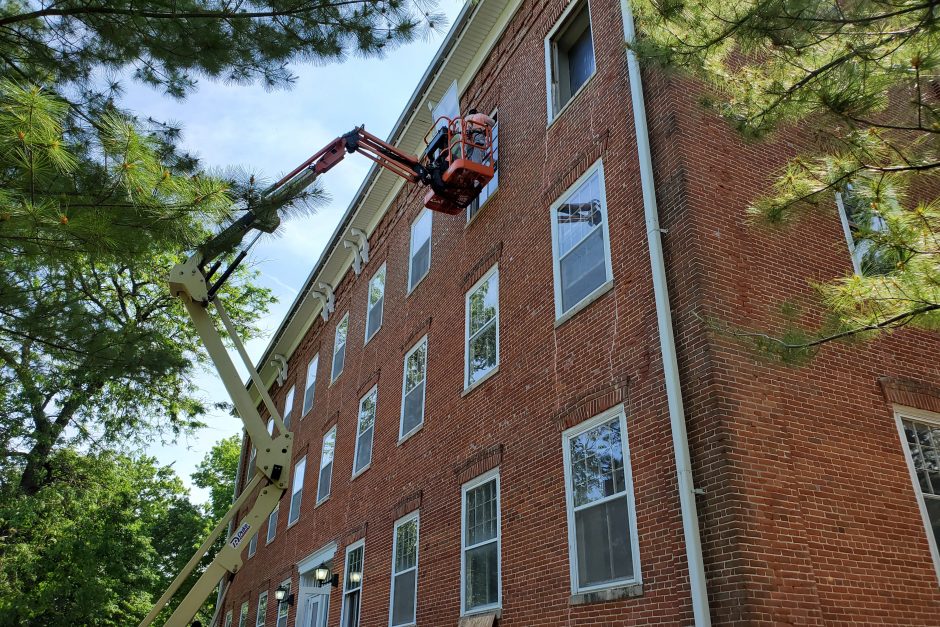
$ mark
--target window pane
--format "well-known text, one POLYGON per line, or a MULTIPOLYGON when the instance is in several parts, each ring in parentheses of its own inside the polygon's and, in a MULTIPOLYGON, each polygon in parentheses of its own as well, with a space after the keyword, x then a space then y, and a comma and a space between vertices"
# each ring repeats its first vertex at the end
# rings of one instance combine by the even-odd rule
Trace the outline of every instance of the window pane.
POLYGON ((371 280, 369 286, 369 306, 371 307, 378 303, 383 298, 385 282, 385 266, 378 270, 371 280))
POLYGON ((496 481, 495 479, 466 492, 466 546, 471 546, 478 543, 496 538, 498 531, 497 496, 496 481))
POLYGON ((603 222, 603 209, 601 201, 599 172, 595 172, 579 187, 569 195, 556 211, 556 217, 558 224, 558 247, 559 255, 563 256, 582 240, 589 233, 603 222))
POLYGON ((359 627, 360 601, 360 592, 357 590, 353 592, 347 593, 344 613, 344 627, 359 627))
POLYGON ((494 320, 488 327, 471 340, 469 350, 469 384, 478 380, 495 366, 497 362, 497 325, 494 320))
POLYGON ((466 551, 466 557, 465 608, 469 610, 479 606, 495 605, 498 601, 498 582, 499 578, 498 565, 498 543, 494 541, 482 546, 466 551))
POLYGON ((408 357, 405 368, 405 392, 411 391, 417 385, 423 381, 425 377, 427 342, 424 341, 418 345, 408 357))
POLYGON ((267 535, 266 541, 269 542, 273 540, 276 534, 277 520, 278 522, 279 507, 276 507, 269 516, 268 524, 267 535))
POLYGON ((292 492, 288 522, 289 524, 295 522, 299 517, 300 509, 301 505, 306 462, 305 456, 296 464, 293 479, 292 492))
POLYGON ((412 258, 412 262, 410 280, 410 287, 414 287, 427 273, 429 269, 430 257, 430 239, 417 249, 412 258))
POLYGON ((265 624, 267 608, 268 595, 266 591, 259 596, 259 601, 256 613, 256 627, 261 627, 265 624))
POLYGON ((255 532, 252 536, 249 542, 248 551, 248 555, 249 557, 253 556, 256 552, 258 535, 255 532))
POLYGON ((572 438, 569 442, 574 506, 578 507, 625 491, 625 482, 619 417, 572 438))
POLYGON ((318 487, 317 502, 321 501, 330 494, 330 487, 336 436, 336 428, 335 426, 324 436, 321 454, 320 470, 318 480, 318 487))
POLYGON ((312 407, 314 402, 316 377, 318 366, 318 355, 316 355, 308 365, 306 377, 304 398, 302 414, 306 414, 312 407))
POLYGON ((330 489, 332 469, 332 461, 320 469, 318 495, 318 501, 321 501, 330 494, 330 489))
POLYGON ((580 586, 595 585, 623 579, 630 579, 633 575, 632 550, 629 536, 627 503, 626 498, 616 498, 606 502, 575 512, 575 521, 577 541, 578 582, 580 586))
POLYGON ((372 451, 373 437, 374 430, 371 428, 359 435, 356 464, 355 470, 358 472, 370 464, 372 451))
POLYGON ((470 317, 469 332, 471 337, 496 316, 498 304, 497 281, 497 274, 494 273, 471 294, 469 312, 470 317))
POLYGON ((932 531, 938 547, 940 547, 940 498, 930 497, 925 497, 925 503, 928 514, 928 518, 932 527, 932 531))
POLYGON ((332 379, 335 380, 343 370, 344 364, 346 340, 348 329, 348 314, 346 314, 341 322, 337 327, 336 332, 332 370, 332 379))
POLYGON ((605 261, 605 253, 602 228, 598 228, 565 257, 560 261, 562 308, 563 312, 569 310, 607 281, 607 269, 605 261))
POLYGON ((417 562, 417 552, 418 524, 416 520, 412 520, 398 526, 396 533, 396 545, 395 549, 396 553, 395 568, 396 573, 415 567, 417 562))
POLYGON ((406 394, 404 402, 404 409, 402 421, 402 436, 410 432, 423 422, 424 400, 424 392, 425 384, 423 381, 415 388, 406 394))
POLYGON ((349 591, 357 589, 361 586, 361 579, 363 564, 363 547, 360 546, 348 554, 347 558, 345 584, 345 590, 349 591))
POLYGON ((415 591, 417 571, 412 570, 404 574, 395 576, 394 587, 394 593, 392 615, 392 625, 406 625, 414 622, 415 616, 415 591))
POLYGON ((290 428, 290 422, 294 399, 295 391, 295 386, 292 386, 286 395, 282 419, 286 428, 290 428))
POLYGON ((368 318, 368 338, 372 338, 382 325, 383 311, 383 303, 384 299, 380 298, 375 305, 370 308, 368 318))
POLYGON ((594 71, 595 67, 590 25, 587 26, 568 51, 568 56, 570 83, 570 92, 572 96, 584 84, 594 71))

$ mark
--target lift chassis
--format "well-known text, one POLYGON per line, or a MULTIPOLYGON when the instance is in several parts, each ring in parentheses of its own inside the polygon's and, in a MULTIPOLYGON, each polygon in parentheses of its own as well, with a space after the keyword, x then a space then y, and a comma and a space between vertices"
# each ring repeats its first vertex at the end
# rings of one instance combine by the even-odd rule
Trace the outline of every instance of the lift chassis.
POLYGON ((492 165, 485 165, 492 155, 490 129, 463 129, 463 120, 442 118, 422 157, 410 156, 359 127, 335 139, 279 181, 262 192, 257 204, 169 272, 169 291, 182 302, 229 395, 255 450, 255 473, 229 509, 141 623, 140 627, 150 627, 233 519, 257 491, 257 498, 225 543, 165 623, 166 627, 186 627, 227 572, 233 575, 243 566, 241 555, 245 545, 282 498, 288 486, 293 439, 217 295, 219 290, 263 232, 273 232, 280 223, 278 211, 350 153, 357 152, 408 181, 429 187, 424 204, 434 210, 454 214, 463 210, 495 174, 492 165), (266 424, 248 392, 209 312, 214 309, 271 417, 276 430, 269 434, 266 424), (252 230, 260 232, 229 263, 227 268, 213 281, 223 264, 252 230))

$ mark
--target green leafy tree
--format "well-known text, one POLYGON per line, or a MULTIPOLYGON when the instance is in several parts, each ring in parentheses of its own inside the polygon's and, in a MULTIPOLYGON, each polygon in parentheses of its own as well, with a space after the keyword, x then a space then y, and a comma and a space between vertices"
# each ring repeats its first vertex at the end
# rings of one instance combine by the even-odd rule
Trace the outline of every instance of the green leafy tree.
MULTIPOLYGON (((376 55, 433 29, 442 21, 420 0, 289 0, 238 2, 207 0, 106 1, 64 0, 53 3, 0 0, 0 123, 0 400, 0 461, 6 482, 16 479, 20 492, 33 495, 52 482, 52 460, 60 447, 120 448, 194 428, 207 409, 191 382, 205 356, 180 304, 169 296, 165 282, 170 267, 257 199, 261 181, 251 176, 213 176, 201 171, 195 159, 178 149, 179 128, 120 109, 123 80, 140 81, 182 99, 204 78, 277 88, 291 85, 290 63, 339 61, 348 54, 376 55)), ((271 300, 269 291, 252 286, 252 272, 241 268, 218 294, 243 336, 249 339, 271 300)), ((315 206, 324 196, 317 190, 300 194, 288 209, 315 206)))
POLYGON ((750 211, 756 221, 772 225, 784 224, 806 211, 834 211, 836 193, 844 200, 852 225, 861 272, 816 286, 832 321, 812 333, 800 332, 781 338, 759 333, 751 334, 766 348, 784 353, 804 351, 834 339, 856 336, 866 337, 908 325, 928 329, 940 329, 940 201, 937 197, 940 169, 940 29, 936 0, 865 0, 853 2, 791 0, 727 2, 716 0, 640 0, 634 5, 643 34, 635 46, 641 56, 692 72, 710 88, 706 102, 748 138, 762 138, 778 128, 803 123, 819 131, 809 151, 791 160, 777 176, 770 192, 754 201, 750 211))
POLYGON ((199 465, 192 477, 194 485, 209 491, 209 500, 206 507, 206 515, 213 521, 218 521, 230 508, 234 499, 235 480, 241 449, 241 439, 237 434, 217 442, 199 465))
POLYGON ((158 466, 153 458, 128 456, 112 452, 84 455, 72 450, 59 450, 49 459, 49 470, 53 480, 28 497, 15 490, 15 480, 3 487, 0 508, 0 625, 62 625, 125 626, 137 623, 189 556, 194 538, 203 532, 206 522, 198 508, 189 501, 185 488, 170 468, 158 466))

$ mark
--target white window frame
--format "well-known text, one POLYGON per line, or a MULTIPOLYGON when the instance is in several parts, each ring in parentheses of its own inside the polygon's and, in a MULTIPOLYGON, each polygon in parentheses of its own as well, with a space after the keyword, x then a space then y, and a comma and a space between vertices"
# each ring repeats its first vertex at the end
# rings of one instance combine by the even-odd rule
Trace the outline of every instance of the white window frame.
POLYGON ((410 226, 409 252, 408 275, 408 289, 407 294, 410 295, 417 287, 429 275, 432 258, 433 248, 433 212, 426 208, 423 208, 412 222, 410 226), (428 214, 431 225, 428 241, 429 245, 428 256, 428 270, 413 284, 411 283, 412 277, 412 268, 416 249, 414 238, 416 224, 428 214))
POLYGON ((294 464, 292 479, 291 496, 288 511, 287 529, 291 527, 299 521, 300 517, 300 507, 302 507, 303 485, 306 467, 307 457, 305 455, 294 464), (292 520, 291 515, 294 509, 294 501, 296 497, 298 501, 297 517, 292 520), (302 471, 298 472, 298 467, 302 467, 302 471))
POLYGON ((566 189, 550 207, 550 214, 552 237, 552 248, 556 326, 565 321, 587 307, 613 286, 613 271, 610 244, 610 231, 608 223, 608 210, 603 163, 603 159, 598 159, 570 186, 566 189), (599 227, 602 231, 607 279, 600 285, 565 312, 563 308, 561 277, 561 260, 559 256, 558 225, 558 209, 580 186, 588 181, 596 172, 599 177, 600 200, 602 205, 602 223, 591 231, 568 251, 569 254, 599 227))
POLYGON ((290 429, 291 415, 293 411, 295 392, 296 394, 296 385, 292 385, 289 389, 285 397, 282 415, 282 420, 288 430, 290 429))
POLYGON ((356 478, 370 468, 374 455, 375 434, 377 419, 378 404, 377 389, 376 383, 367 393, 360 398, 355 436, 355 442, 353 464, 352 479, 356 478), (373 417, 371 440, 370 457, 369 462, 357 471, 356 469, 359 453, 359 444, 361 435, 360 430, 360 425, 362 417, 362 406, 364 401, 373 394, 375 395, 374 404, 375 415, 373 417))
POLYGON ((317 373, 319 366, 319 352, 313 357, 308 364, 306 374, 303 403, 301 415, 301 419, 312 410, 315 400, 315 392, 317 377, 317 373), (309 395, 309 405, 308 402, 308 394, 312 387, 313 393, 309 395))
POLYGON ((420 519, 419 510, 416 510, 398 519, 394 524, 393 529, 393 542, 391 575, 390 594, 389 617, 389 627, 411 627, 416 625, 417 619, 418 570, 420 562, 420 519), (393 617, 395 585, 396 575, 403 574, 411 570, 415 570, 414 610, 415 620, 408 623, 403 623, 397 624, 393 623, 393 617), (416 530, 417 532, 415 550, 415 566, 400 573, 396 573, 395 568, 398 550, 397 535, 399 527, 413 521, 416 523, 416 530))
POLYGON ((342 319, 341 318, 334 331, 334 340, 333 357, 331 365, 331 384, 335 382, 341 375, 345 367, 345 353, 349 338, 349 314, 347 310, 342 319), (345 337, 342 345, 343 359, 343 366, 337 373, 335 370, 336 357, 339 352, 338 347, 338 334, 339 330, 345 323, 346 327, 346 337, 345 337))
POLYGON ((317 506, 328 500, 331 494, 331 488, 332 478, 335 468, 335 453, 337 425, 333 425, 333 427, 325 433, 321 442, 321 452, 320 463, 318 470, 316 505, 317 506), (320 484, 322 472, 325 447, 325 442, 331 433, 333 436, 333 445, 332 456, 330 462, 331 465, 330 474, 326 495, 320 498, 320 484))
POLYGON ((468 225, 473 222, 495 193, 499 188, 499 143, 498 134, 499 130, 498 107, 490 113, 489 117, 495 121, 491 134, 496 154, 494 173, 494 178, 496 182, 495 187, 492 180, 486 184, 481 191, 479 196, 467 207, 466 216, 466 221, 468 225), (480 198, 485 192, 486 198, 480 203, 480 198), (471 211, 474 206, 476 208, 471 211))
POLYGON ((597 73, 597 52, 593 35, 593 22, 589 0, 574 0, 567 6, 544 39, 547 118, 547 126, 551 126, 554 121, 558 118, 587 86, 597 73), (560 106, 556 112, 554 109, 554 101, 555 89, 552 74, 555 58, 554 39, 561 29, 566 26, 569 18, 575 10, 581 8, 582 2, 587 5, 589 29, 592 42, 592 50, 594 57, 594 70, 576 91, 572 93, 566 102, 560 106))
POLYGON ((938 582, 940 585, 940 551, 933 533, 931 523, 923 495, 913 462, 911 452, 908 445, 902 421, 905 418, 920 422, 928 423, 940 427, 940 414, 905 406, 895 405, 894 412, 896 425, 901 442, 904 456, 910 476, 930 549, 938 582))
POLYGON ((224 622, 224 627, 231 627, 232 621, 232 615, 233 611, 234 610, 230 609, 226 612, 224 622))
POLYGON ((460 602, 460 615, 464 616, 493 611, 502 607, 502 574, 501 551, 501 500, 500 469, 497 467, 463 484, 461 491, 461 529, 460 602), (480 545, 466 547, 466 498, 469 491, 496 478, 497 522, 497 533, 496 537, 497 549, 497 603, 485 606, 476 607, 470 610, 466 609, 466 551, 480 545))
POLYGON ((279 502, 268 516, 268 526, 266 530, 266 540, 265 547, 271 543, 276 539, 278 518, 279 518, 279 502), (274 517, 273 524, 272 523, 272 516, 274 517), (274 532, 272 535, 272 528, 274 532))
POLYGON ((249 601, 245 600, 240 606, 239 619, 238 627, 248 627, 249 601))
POLYGON ((498 372, 500 361, 500 309, 499 295, 500 291, 499 282, 499 268, 497 262, 465 293, 465 333, 464 394, 482 383, 498 372), (471 296, 481 285, 489 280, 495 274, 496 276, 496 313, 494 322, 496 326, 496 361, 492 368, 475 381, 470 382, 470 343, 471 339, 470 332, 470 302, 471 296))
POLYGON ((426 410, 428 350, 427 351, 428 336, 426 333, 422 338, 418 340, 406 354, 403 361, 402 395, 399 436, 399 443, 404 441, 422 429, 424 422, 426 410), (421 415, 421 419, 419 423, 408 432, 404 432, 405 402, 407 379, 407 367, 409 358, 422 346, 423 343, 425 347, 424 376, 423 381, 424 386, 422 394, 421 415))
POLYGON ((255 627, 264 627, 266 620, 268 593, 269 591, 265 590, 259 594, 257 607, 256 608, 256 618, 255 627), (264 612, 262 612, 262 599, 264 602, 264 612))
POLYGON ((365 553, 364 549, 365 539, 363 538, 347 546, 345 552, 342 578, 340 624, 341 626, 345 626, 346 600, 348 592, 346 587, 347 575, 347 571, 349 564, 349 557, 351 553, 361 547, 362 549, 362 566, 361 577, 358 588, 359 594, 359 620, 356 625, 361 625, 362 603, 364 583, 365 578, 364 575, 365 553))
POLYGON ((387 280, 386 263, 383 263, 370 279, 368 286, 366 308, 365 340, 364 344, 368 344, 371 339, 380 331, 384 322, 384 306, 385 284, 387 280), (380 273, 383 277, 383 281, 381 301, 381 305, 378 307, 381 318, 379 325, 371 335, 369 335, 370 323, 373 313, 376 308, 370 302, 373 284, 380 273))
POLYGON ((287 592, 283 601, 278 601, 277 604, 276 620, 275 627, 287 627, 289 616, 289 606, 288 601, 291 591, 292 583, 291 579, 286 579, 280 583, 278 587, 282 586, 286 588, 287 592), (286 610, 283 616, 284 622, 282 626, 281 619, 281 611, 282 605, 286 610))
POLYGON ((632 470, 625 412, 624 406, 621 404, 564 431, 562 435, 562 440, 568 536, 570 585, 572 594, 582 594, 599 590, 612 589, 641 584, 640 556, 637 529, 632 470), (632 579, 580 587, 578 579, 577 539, 571 477, 570 440, 586 431, 615 418, 619 419, 624 468, 625 493, 594 501, 588 507, 617 498, 627 498, 628 520, 634 575, 632 579))

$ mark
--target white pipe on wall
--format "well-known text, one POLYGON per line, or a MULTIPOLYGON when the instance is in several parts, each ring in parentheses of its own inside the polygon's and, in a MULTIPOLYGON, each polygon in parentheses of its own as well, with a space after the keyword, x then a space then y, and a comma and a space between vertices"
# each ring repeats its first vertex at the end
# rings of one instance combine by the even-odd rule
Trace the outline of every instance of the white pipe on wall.
POLYGON ((649 247, 657 319, 678 481, 679 496, 689 573, 690 588, 695 626, 709 627, 711 623, 694 487, 671 313, 659 221, 648 129, 639 63, 635 53, 629 46, 635 41, 635 24, 628 0, 621 0, 625 40, 627 44, 627 60, 640 170, 640 177, 649 247))

